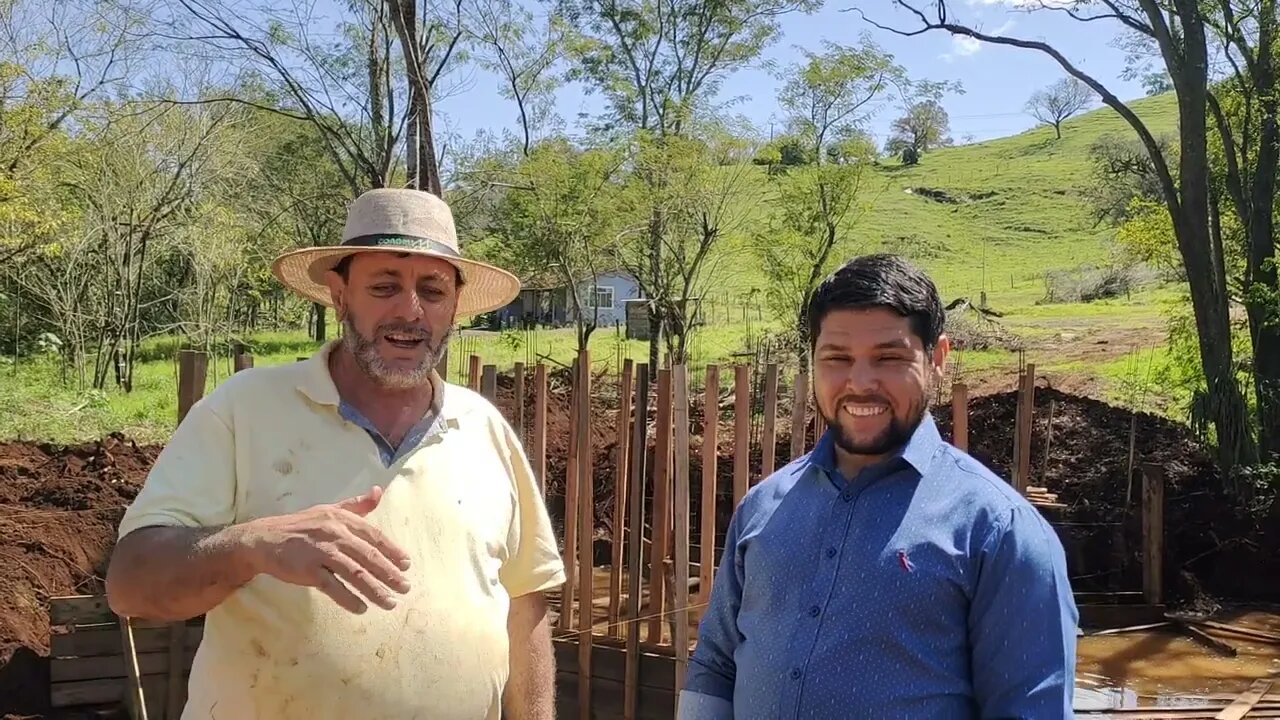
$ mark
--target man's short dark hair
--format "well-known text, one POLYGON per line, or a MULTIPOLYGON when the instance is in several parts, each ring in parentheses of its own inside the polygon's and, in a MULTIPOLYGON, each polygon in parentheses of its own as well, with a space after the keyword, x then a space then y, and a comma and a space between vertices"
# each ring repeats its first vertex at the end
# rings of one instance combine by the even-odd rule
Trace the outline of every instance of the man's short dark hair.
POLYGON ((811 350, 815 346, 822 321, 832 311, 847 309, 887 308, 909 319, 912 330, 921 340, 926 350, 932 350, 936 345, 945 325, 945 313, 936 286, 926 274, 900 256, 882 253, 865 255, 852 259, 825 279, 814 291, 805 310, 811 350))

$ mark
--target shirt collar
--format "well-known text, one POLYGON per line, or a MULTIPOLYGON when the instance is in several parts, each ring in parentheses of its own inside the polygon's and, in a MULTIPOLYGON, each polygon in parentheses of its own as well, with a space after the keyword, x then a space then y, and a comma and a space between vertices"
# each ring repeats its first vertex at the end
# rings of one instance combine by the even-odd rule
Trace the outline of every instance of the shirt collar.
MULTIPOLYGON (((328 342, 310 357, 300 362, 301 370, 296 387, 302 394, 317 404, 339 407, 341 403, 341 398, 332 377, 328 362, 329 356, 342 340, 338 339, 328 342)), ((439 376, 438 372, 433 369, 429 375, 433 388, 431 409, 425 414, 437 416, 441 420, 448 419, 444 402, 447 383, 439 376)))
MULTIPOLYGON (((920 423, 906 443, 884 460, 875 466, 887 473, 904 462, 921 475, 925 474, 934 456, 941 446, 943 441, 932 414, 926 410, 920 423)), ((810 454, 808 463, 825 471, 833 478, 841 477, 836 461, 835 428, 828 427, 810 454)), ((877 471, 876 476, 882 475, 882 471, 877 471)))

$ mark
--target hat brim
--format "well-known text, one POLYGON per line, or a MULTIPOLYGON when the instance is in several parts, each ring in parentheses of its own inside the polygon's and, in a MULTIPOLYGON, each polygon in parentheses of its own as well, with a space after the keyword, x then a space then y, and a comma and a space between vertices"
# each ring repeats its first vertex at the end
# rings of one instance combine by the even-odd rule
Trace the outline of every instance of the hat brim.
POLYGON ((272 272, 281 283, 292 291, 314 302, 333 307, 332 296, 325 276, 345 257, 359 253, 373 253, 378 252, 419 255, 438 258, 454 265, 463 275, 464 283, 459 294, 456 317, 467 317, 487 313, 507 305, 517 297, 521 288, 520 280, 512 273, 479 261, 426 250, 392 246, 384 247, 335 246, 301 249, 282 254, 272 263, 272 272))

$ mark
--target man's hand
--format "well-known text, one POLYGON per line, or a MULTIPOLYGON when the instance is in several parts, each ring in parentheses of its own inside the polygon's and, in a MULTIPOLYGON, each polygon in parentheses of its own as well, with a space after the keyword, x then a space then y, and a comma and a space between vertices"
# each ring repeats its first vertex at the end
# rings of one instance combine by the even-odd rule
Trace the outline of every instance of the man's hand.
POLYGON ((379 503, 383 490, 375 486, 369 493, 336 503, 319 505, 293 514, 261 518, 230 528, 247 551, 250 565, 255 574, 267 574, 287 583, 317 588, 353 614, 367 611, 366 599, 387 610, 395 607, 395 594, 409 591, 409 584, 403 572, 409 568, 409 555, 386 538, 384 534, 364 519, 379 503))

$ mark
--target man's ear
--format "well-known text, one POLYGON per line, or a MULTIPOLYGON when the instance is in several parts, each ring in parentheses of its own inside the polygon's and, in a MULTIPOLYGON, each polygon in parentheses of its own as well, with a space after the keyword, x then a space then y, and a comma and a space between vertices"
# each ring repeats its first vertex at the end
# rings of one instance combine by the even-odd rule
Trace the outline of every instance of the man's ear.
POLYGON ((945 376, 946 364, 951 351, 951 343, 949 337, 944 333, 939 336, 932 352, 931 361, 936 378, 940 381, 945 376))
POLYGON ((341 322, 343 319, 343 311, 346 287, 346 282, 335 270, 330 270, 326 272, 326 283, 329 289, 336 317, 341 322))

